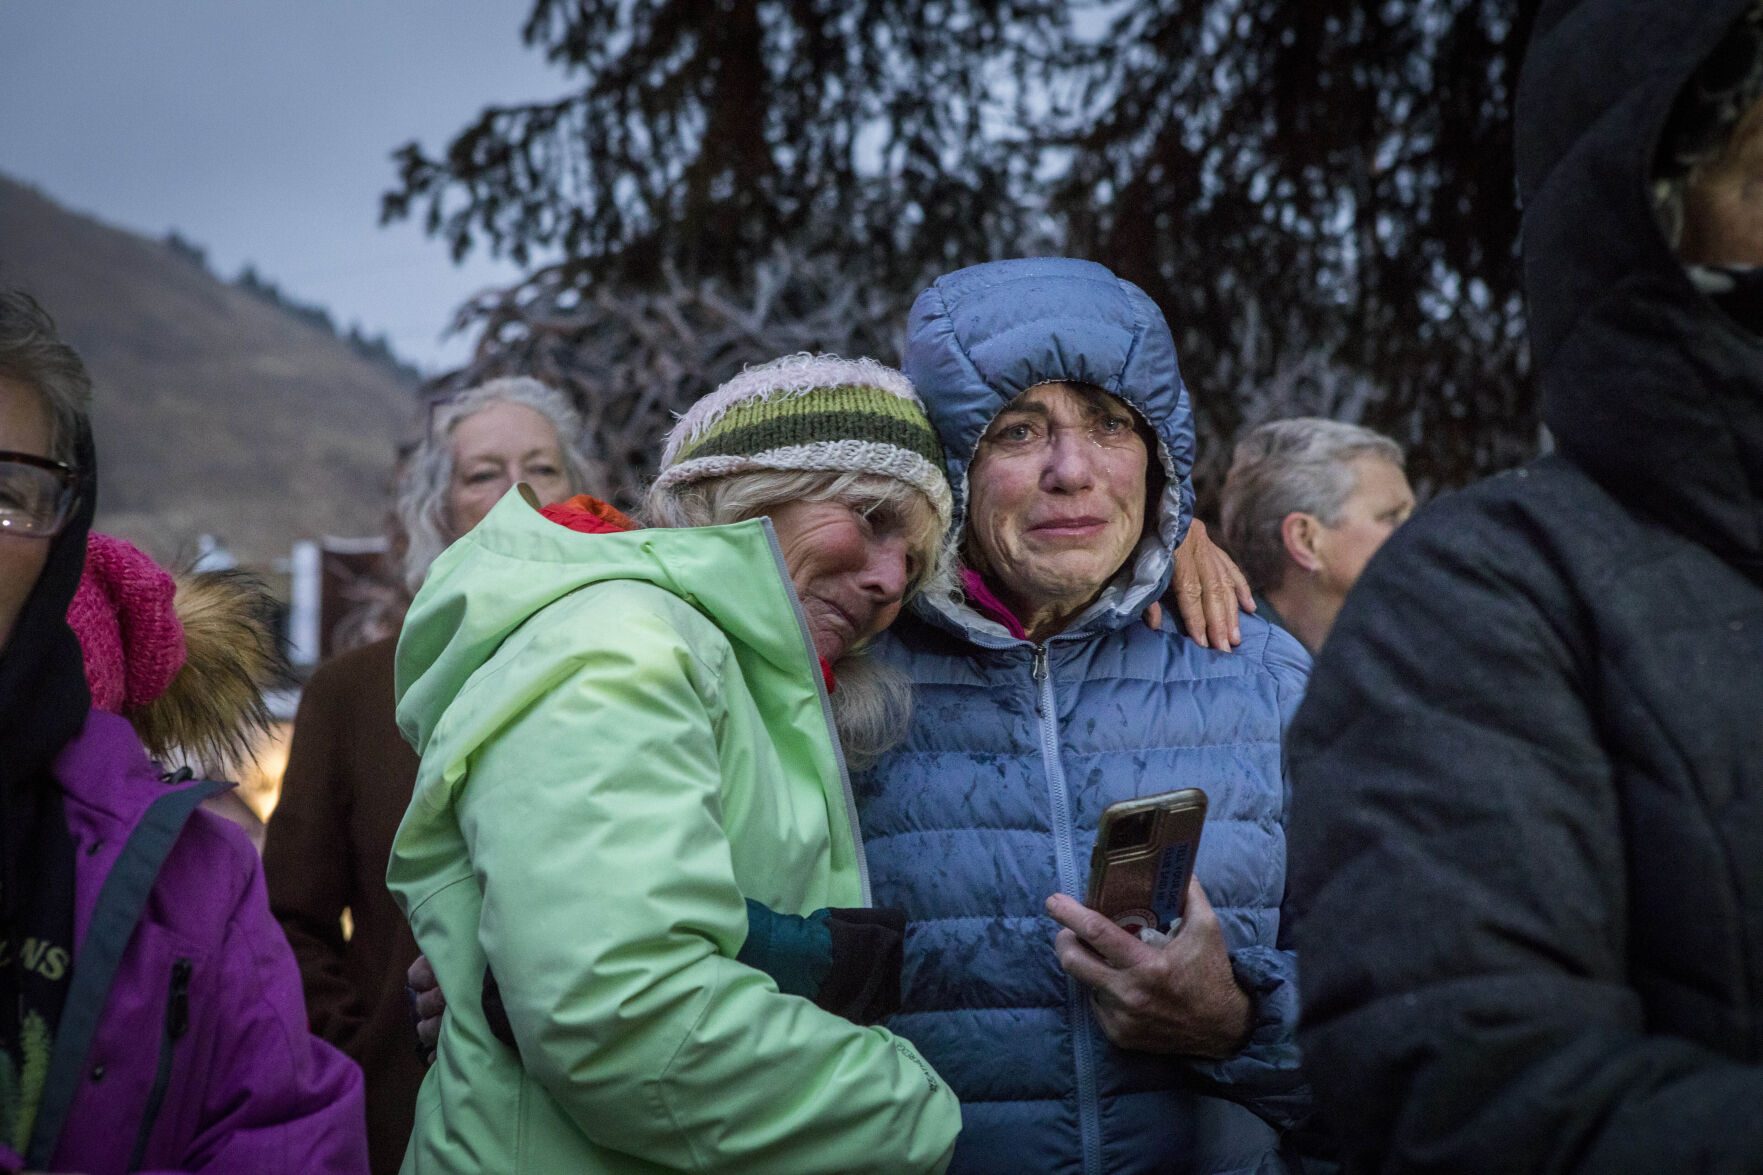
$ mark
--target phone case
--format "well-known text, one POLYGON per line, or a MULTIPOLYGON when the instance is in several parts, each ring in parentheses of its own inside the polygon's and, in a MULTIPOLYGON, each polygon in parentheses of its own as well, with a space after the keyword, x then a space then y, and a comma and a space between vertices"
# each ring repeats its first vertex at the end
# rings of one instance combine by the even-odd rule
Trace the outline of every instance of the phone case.
POLYGON ((1151 928, 1169 935, 1179 924, 1206 814, 1205 792, 1190 788, 1110 805, 1102 815, 1092 856, 1086 904, 1113 919, 1117 925, 1134 933, 1151 928))

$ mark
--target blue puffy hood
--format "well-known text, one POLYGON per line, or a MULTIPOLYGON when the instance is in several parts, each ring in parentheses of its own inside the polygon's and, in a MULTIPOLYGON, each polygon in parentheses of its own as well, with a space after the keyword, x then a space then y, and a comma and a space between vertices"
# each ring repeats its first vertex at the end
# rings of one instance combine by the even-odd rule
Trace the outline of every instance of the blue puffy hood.
MULTIPOLYGON (((978 442, 994 417, 1021 392, 1047 382, 1067 381, 1093 384, 1129 403, 1152 428, 1167 482, 1157 513, 1156 536, 1145 539, 1116 578, 1071 628, 1113 627, 1136 615, 1168 585, 1174 548, 1186 533, 1193 507, 1191 473, 1195 444, 1192 414, 1171 333, 1160 309, 1141 289, 1096 263, 1062 257, 991 262, 944 275, 918 297, 910 313, 903 368, 919 393, 943 444, 956 501, 956 531, 964 531, 968 469, 978 442)), ((959 603, 922 594, 914 604, 921 615, 983 645, 1011 643, 1002 627, 959 603)))

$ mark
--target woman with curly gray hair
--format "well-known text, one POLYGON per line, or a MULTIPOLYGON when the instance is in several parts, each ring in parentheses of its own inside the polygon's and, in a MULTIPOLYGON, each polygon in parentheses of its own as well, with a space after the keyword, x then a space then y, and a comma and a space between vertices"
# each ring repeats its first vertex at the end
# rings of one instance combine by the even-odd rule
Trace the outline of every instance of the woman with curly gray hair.
POLYGON ((579 447, 582 419, 564 394, 530 377, 497 378, 432 403, 423 439, 405 466, 397 491, 396 514, 408 540, 403 565, 405 583, 412 593, 419 589, 430 564, 448 545, 475 525, 516 481, 526 481, 544 504, 590 490, 595 479, 590 462, 579 447))
MULTIPOLYGON (((385 862, 414 785, 418 760, 395 727, 393 705, 394 634, 343 654, 321 666, 305 686, 279 804, 268 829, 265 860, 272 905, 299 959, 313 1030, 357 1059, 366 1074, 372 1170, 394 1173, 400 1164, 423 1068, 412 1052, 403 992, 405 967, 417 948, 384 883, 385 862), (354 933, 345 939, 340 921, 347 910, 354 933)), ((401 577, 412 594, 420 588, 431 564, 452 542, 474 527, 515 482, 525 482, 545 504, 594 488, 592 464, 579 447, 581 419, 565 395, 530 377, 498 378, 431 402, 422 438, 399 477, 396 509, 407 538, 401 577)))

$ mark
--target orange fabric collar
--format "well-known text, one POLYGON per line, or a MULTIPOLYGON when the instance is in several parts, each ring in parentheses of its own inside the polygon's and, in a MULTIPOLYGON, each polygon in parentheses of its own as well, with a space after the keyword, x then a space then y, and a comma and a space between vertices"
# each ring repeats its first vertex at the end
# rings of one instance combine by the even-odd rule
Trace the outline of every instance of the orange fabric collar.
POLYGON ((617 533, 641 529, 636 522, 610 504, 587 494, 582 494, 542 508, 540 512, 546 518, 572 530, 584 533, 617 533))

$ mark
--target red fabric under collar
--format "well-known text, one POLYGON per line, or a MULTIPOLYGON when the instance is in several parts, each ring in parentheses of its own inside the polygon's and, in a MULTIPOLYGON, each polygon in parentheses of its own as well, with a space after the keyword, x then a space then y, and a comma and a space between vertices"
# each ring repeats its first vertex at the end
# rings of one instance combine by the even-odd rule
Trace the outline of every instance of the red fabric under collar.
POLYGON ((582 494, 542 508, 539 512, 546 518, 575 531, 592 534, 617 533, 640 529, 636 522, 610 504, 586 494, 582 494))

